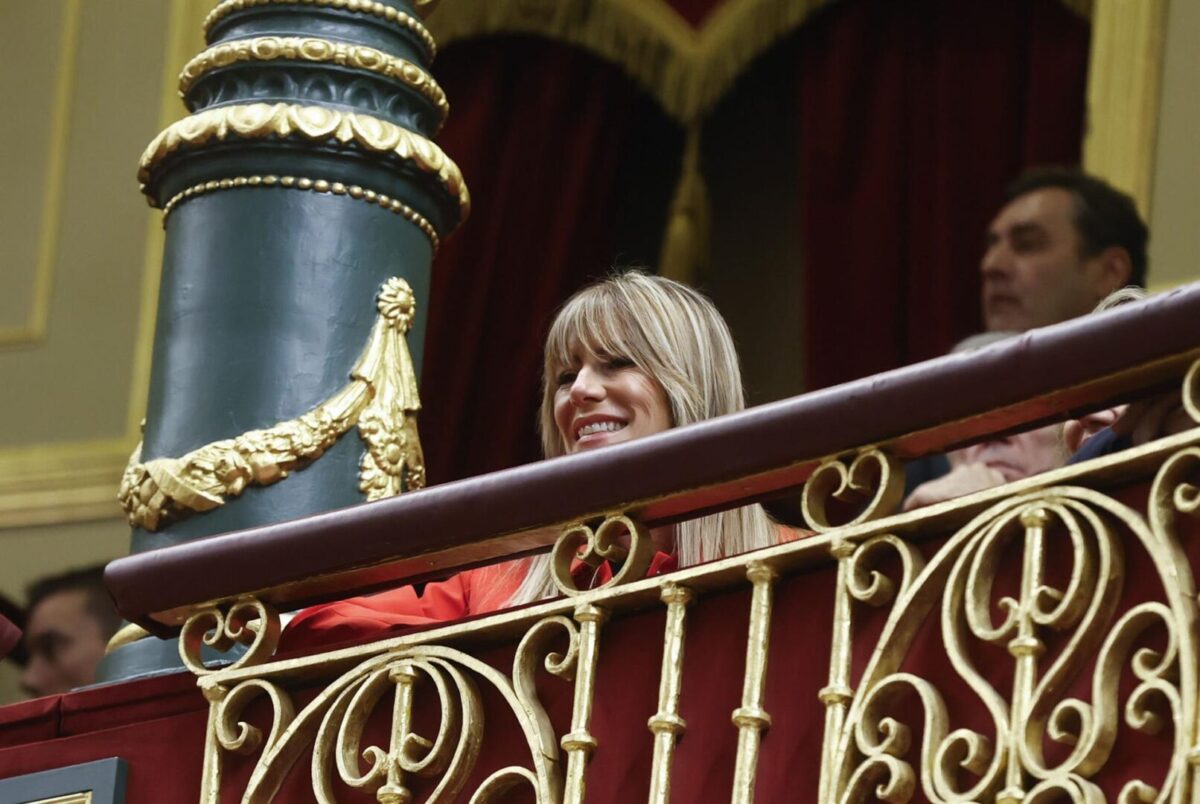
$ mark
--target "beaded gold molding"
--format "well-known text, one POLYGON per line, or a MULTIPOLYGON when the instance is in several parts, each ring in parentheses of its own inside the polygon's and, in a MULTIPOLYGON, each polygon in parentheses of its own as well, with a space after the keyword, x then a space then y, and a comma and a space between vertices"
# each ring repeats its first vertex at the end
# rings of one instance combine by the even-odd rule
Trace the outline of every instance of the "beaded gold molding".
POLYGON ((175 122, 155 137, 141 157, 138 176, 144 191, 156 168, 168 157, 185 146, 202 146, 214 140, 223 141, 230 138, 263 139, 270 137, 289 138, 297 135, 312 141, 336 140, 344 144, 353 143, 369 151, 392 154, 412 163, 424 172, 436 174, 447 192, 458 199, 461 218, 465 220, 470 211, 470 195, 459 168, 435 143, 402 127, 368 115, 345 112, 318 106, 258 103, 207 109, 175 122))
MULTIPOLYGON (((436 44, 434 38, 420 22, 409 15, 393 7, 371 0, 224 0, 208 14, 203 23, 203 31, 206 39, 211 28, 220 20, 232 13, 253 7, 272 4, 279 5, 312 5, 374 15, 396 24, 415 34, 426 48, 429 60, 436 57, 436 44)), ((431 6, 434 0, 417 0, 416 7, 424 7, 431 6)))
POLYGON ((439 110, 440 121, 444 121, 449 112, 449 104, 444 92, 431 75, 412 62, 388 54, 372 47, 342 43, 314 37, 288 37, 267 36, 224 43, 208 48, 188 62, 179 76, 179 90, 182 98, 201 77, 213 70, 236 63, 250 61, 294 60, 333 64, 372 72, 385 77, 399 80, 422 95, 439 110))
POLYGON ((176 194, 163 207, 164 227, 167 216, 182 202, 196 196, 222 190, 246 187, 278 187, 338 195, 343 195, 377 205, 401 216, 415 225, 430 239, 434 252, 440 247, 440 239, 434 227, 427 218, 399 200, 355 184, 348 185, 341 182, 303 177, 267 175, 253 175, 199 183, 176 194))

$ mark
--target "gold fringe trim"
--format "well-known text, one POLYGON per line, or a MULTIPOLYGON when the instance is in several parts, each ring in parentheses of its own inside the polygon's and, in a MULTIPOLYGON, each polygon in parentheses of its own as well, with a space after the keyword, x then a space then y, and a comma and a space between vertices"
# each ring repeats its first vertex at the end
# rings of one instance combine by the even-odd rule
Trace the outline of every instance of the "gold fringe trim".
MULTIPOLYGON (((834 0, 728 0, 714 11, 698 32, 662 0, 445 0, 425 20, 434 37, 444 46, 454 41, 495 33, 534 34, 582 47, 623 67, 628 74, 652 95, 669 115, 686 126, 705 118, 750 63, 784 36, 798 27, 812 11, 834 0)), ((1061 0, 1070 9, 1090 18, 1092 0, 1061 0)))

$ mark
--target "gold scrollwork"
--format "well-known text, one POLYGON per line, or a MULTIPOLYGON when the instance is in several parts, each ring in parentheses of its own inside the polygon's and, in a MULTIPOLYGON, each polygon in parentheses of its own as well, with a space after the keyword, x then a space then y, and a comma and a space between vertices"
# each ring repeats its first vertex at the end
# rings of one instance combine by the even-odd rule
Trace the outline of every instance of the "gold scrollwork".
POLYGON ((144 189, 161 163, 182 148, 203 146, 215 140, 285 138, 296 136, 319 142, 333 140, 343 144, 354 144, 371 152, 391 154, 437 177, 447 192, 458 200, 461 218, 466 219, 470 210, 470 195, 459 168, 434 142, 393 123, 360 113, 346 112, 319 106, 306 106, 282 103, 252 103, 206 109, 175 122, 158 134, 147 147, 140 160, 138 178, 144 189))
POLYGON ((802 497, 802 510, 808 526, 819 532, 825 532, 883 517, 894 513, 903 496, 904 476, 902 464, 896 459, 878 449, 872 448, 861 451, 847 467, 838 457, 823 461, 806 483, 802 497), (831 499, 858 511, 843 521, 833 522, 831 515, 831 499))
POLYGON ((150 633, 140 626, 132 623, 128 623, 123 626, 111 637, 106 645, 105 652, 106 655, 125 646, 150 637, 150 633))
MULTIPOLYGON (((830 658, 829 684, 818 693, 826 709, 825 734, 841 733, 848 708, 854 697, 851 681, 852 648, 850 639, 853 626, 852 601, 857 600, 873 606, 883 606, 905 595, 924 567, 924 558, 914 546, 891 534, 882 534, 857 544, 843 538, 834 537, 831 552, 839 561, 834 608, 834 627, 830 658), (877 558, 890 552, 900 558, 901 576, 898 583, 876 568, 877 558)), ((824 747, 818 801, 827 801, 831 782, 826 769, 832 768, 834 744, 828 740, 824 747)))
POLYGON ((645 526, 636 520, 624 515, 607 516, 596 530, 582 523, 568 527, 556 540, 552 553, 552 574, 555 585, 564 595, 575 596, 594 588, 613 587, 644 578, 650 566, 654 553, 653 543, 645 526), (577 588, 571 569, 577 559, 596 569, 608 560, 621 565, 609 582, 595 587, 577 588), (628 537, 628 547, 623 546, 620 541, 622 537, 628 537))
POLYGON ((376 302, 379 314, 364 351, 350 372, 351 382, 325 402, 296 419, 206 445, 179 458, 158 458, 142 463, 140 446, 133 452, 117 496, 132 526, 154 531, 188 514, 216 509, 252 485, 270 485, 319 458, 344 432, 357 425, 367 449, 360 466, 359 489, 372 501, 425 485, 424 461, 414 418, 420 408, 416 377, 405 339, 416 306, 412 290, 402 278, 392 278, 383 283, 376 302))
POLYGON ((1184 408, 1195 423, 1200 424, 1200 360, 1196 360, 1190 367, 1184 379, 1182 389, 1182 396, 1184 408))
MULTIPOLYGON (((1163 778, 1156 785, 1134 778, 1123 785, 1120 801, 1189 801, 1188 759, 1197 712, 1196 596, 1190 569, 1171 528, 1174 512, 1195 513, 1188 482, 1200 465, 1200 450, 1192 448, 1175 455, 1162 466, 1152 488, 1149 523, 1131 509, 1090 489, 1055 487, 1000 502, 971 521, 924 567, 916 552, 900 552, 904 575, 898 586, 866 567, 872 552, 905 544, 891 535, 864 544, 846 562, 838 580, 855 599, 877 604, 895 600, 873 654, 858 680, 858 690, 838 702, 849 705, 826 733, 821 801, 854 802, 874 795, 886 801, 907 801, 919 788, 929 801, 987 800, 1005 801, 1104 800, 1093 776, 1106 764, 1122 726, 1145 734, 1172 727, 1174 747, 1163 778), (983 731, 955 728, 940 689, 933 682, 899 670, 916 635, 940 599, 942 637, 951 668, 985 710, 991 727, 983 731), (1137 603, 1118 616, 1125 571, 1125 540, 1149 555, 1161 585, 1162 599, 1137 603), (979 668, 977 641, 1007 649, 1014 665, 1010 692, 998 691, 979 668), (917 728, 896 718, 899 700, 915 701, 921 713, 920 746, 911 745, 917 728), (1006 558, 1020 555, 1020 582, 1012 589, 1000 579, 1006 558), (1093 658, 1088 701, 1068 695, 1093 658), (1066 555, 1048 557, 1051 539, 1066 555), (1066 747, 1047 754, 1046 741, 1066 747), (1131 690, 1122 680, 1128 672, 1135 680, 1131 690), (1165 644, 1146 635, 1166 633, 1165 644)), ((848 641, 849 620, 834 623, 848 641)))
POLYGON ((260 664, 274 653, 281 631, 279 614, 271 606, 256 598, 250 597, 237 600, 225 608, 214 604, 192 614, 183 625, 179 640, 179 654, 186 667, 197 675, 206 675, 212 672, 204 664, 201 651, 206 646, 223 653, 239 644, 247 646, 245 652, 223 670, 260 664))
MULTIPOLYGON (((231 13, 253 7, 272 4, 289 5, 313 5, 373 15, 394 23, 417 35, 425 47, 427 57, 432 60, 436 55, 436 44, 434 38, 424 26, 410 15, 394 7, 372 0, 224 0, 207 15, 202 25, 204 34, 207 38, 213 25, 231 13)), ((415 4, 418 8, 429 9, 437 0, 416 0, 415 4)))
POLYGON ((847 590, 855 599, 877 607, 892 602, 898 595, 904 595, 916 580, 925 565, 925 559, 916 547, 893 534, 882 534, 862 542, 848 559, 849 572, 846 581, 847 590), (873 567, 878 555, 891 553, 898 557, 901 565, 901 576, 898 584, 886 575, 873 567))
POLYGON ((241 62, 287 60, 334 64, 367 71, 402 82, 426 98, 438 111, 440 121, 444 121, 449 113, 449 104, 444 92, 431 75, 416 64, 368 46, 349 44, 313 37, 264 36, 221 43, 204 50, 185 65, 179 77, 179 90, 182 98, 206 73, 241 62))
POLYGON ((528 786, 539 804, 562 801, 563 779, 553 727, 537 696, 535 679, 538 666, 563 680, 573 680, 582 654, 580 627, 564 616, 551 616, 533 625, 517 648, 511 678, 465 652, 441 646, 417 646, 369 658, 333 681, 297 714, 281 688, 265 679, 251 679, 228 689, 216 683, 206 689, 212 707, 201 802, 213 804, 222 798, 222 752, 260 753, 241 800, 270 802, 307 745, 312 744, 311 787, 316 802, 335 802, 338 782, 385 802, 411 802, 410 777, 437 780, 425 801, 457 800, 475 765, 485 728, 478 682, 485 683, 499 693, 515 719, 529 750, 530 766, 508 766, 488 775, 470 797, 470 802, 493 802, 516 786, 528 786), (388 747, 364 745, 364 726, 390 692, 392 717, 388 747), (433 738, 417 733, 412 714, 423 689, 433 691, 440 715, 433 738), (269 737, 241 719, 248 703, 265 695, 271 700, 274 715, 269 737), (565 638, 567 649, 561 654, 550 649, 565 638))
POLYGON ((406 658, 368 674, 361 683, 344 689, 321 722, 314 745, 313 780, 319 801, 335 801, 330 765, 336 766, 340 780, 350 787, 374 792, 379 802, 404 802, 413 800, 405 775, 427 778, 442 777, 429 799, 454 799, 465 781, 464 769, 474 765, 482 738, 483 718, 479 694, 469 677, 453 663, 437 656, 406 658), (414 731, 412 717, 417 684, 424 678, 433 684, 441 714, 437 733, 431 741, 414 731), (388 689, 393 691, 393 722, 388 750, 373 746, 361 749, 363 730, 370 715, 388 689), (360 755, 371 765, 364 773, 359 768, 360 755))
POLYGON ((279 176, 267 174, 212 180, 196 184, 176 194, 163 207, 163 226, 174 209, 181 203, 194 197, 218 191, 248 187, 278 187, 347 197, 373 204, 399 215, 415 225, 430 241, 434 254, 440 246, 440 239, 435 229, 428 219, 404 203, 385 194, 357 185, 347 185, 341 182, 285 175, 279 176))

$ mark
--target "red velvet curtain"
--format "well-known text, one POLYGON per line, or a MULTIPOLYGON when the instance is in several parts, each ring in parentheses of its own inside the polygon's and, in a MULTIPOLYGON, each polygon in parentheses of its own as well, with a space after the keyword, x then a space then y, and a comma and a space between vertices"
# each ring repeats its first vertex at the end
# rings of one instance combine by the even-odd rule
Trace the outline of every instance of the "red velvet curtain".
POLYGON ((799 32, 800 195, 807 289, 808 389, 853 379, 943 353, 957 340, 981 329, 978 267, 986 225, 1003 203, 1003 187, 1029 165, 1080 161, 1090 26, 1058 0, 1010 0, 999 4, 955 0, 844 0, 815 15, 799 32))
POLYGON ((446 49, 434 69, 452 104, 451 115, 438 141, 460 166, 472 191, 472 217, 446 242, 434 262, 422 380, 423 407, 420 426, 432 483, 505 468, 541 457, 535 428, 543 338, 554 311, 575 289, 608 272, 616 261, 657 257, 655 244, 631 250, 628 216, 647 202, 630 194, 658 196, 641 228, 660 234, 671 187, 679 164, 678 143, 668 143, 675 128, 618 68, 580 50, 536 38, 508 37, 473 41, 446 49), (651 154, 669 153, 665 177, 631 190, 631 168, 651 154))
MULTIPOLYGON (((940 354, 958 339, 980 329, 978 264, 986 223, 1002 203, 1002 187, 1028 164, 1077 162, 1082 134, 1089 25, 1057 0, 966 3, 956 0, 842 0, 825 6, 760 65, 794 64, 799 79, 777 82, 778 103, 795 108, 801 136, 797 150, 808 350, 806 388, 820 387, 940 354)), ((422 433, 432 483, 522 464, 540 457, 534 429, 542 339, 553 311, 569 293, 619 262, 654 260, 681 154, 682 133, 617 67, 581 50, 530 36, 469 40, 448 48, 434 68, 454 107, 439 142, 458 161, 472 189, 475 211, 435 259, 422 378, 422 433)), ((699 24, 712 12, 713 0, 679 1, 680 14, 699 24)))

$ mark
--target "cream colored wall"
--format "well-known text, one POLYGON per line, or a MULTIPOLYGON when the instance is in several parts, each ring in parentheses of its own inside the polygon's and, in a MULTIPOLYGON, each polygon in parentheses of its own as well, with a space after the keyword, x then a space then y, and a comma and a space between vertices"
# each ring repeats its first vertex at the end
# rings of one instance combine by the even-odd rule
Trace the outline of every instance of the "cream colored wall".
POLYGON ((0 536, 3 541, 4 552, 3 570, 0 574, 0 593, 14 600, 22 600, 27 582, 48 573, 105 563, 128 553, 129 541, 129 529, 123 519, 114 519, 100 521, 5 529, 0 536))
MULTIPOLYGON (((201 47, 199 24, 215 0, 45 0, 18 2, 0 2, 0 96, 9 112, 0 123, 0 162, 5 192, 0 195, 0 452, 0 592, 20 602, 29 581, 51 573, 112 559, 128 552, 129 530, 114 499, 121 471, 135 443, 145 398, 161 248, 160 215, 149 210, 138 191, 135 170, 142 148, 166 122, 184 113, 171 85, 184 61, 201 47)), ((16 675, 0 667, 0 704, 17 698, 16 675)))
POLYGON ((1148 220, 1151 230, 1149 287, 1155 292, 1200 279, 1200 232, 1195 224, 1195 210, 1200 208, 1200 155, 1191 140, 1200 119, 1200 99, 1193 88, 1200 64, 1200 3, 1195 0, 1094 0, 1088 91, 1088 128, 1084 142, 1084 167, 1132 194, 1148 220))
POLYGON ((1196 81, 1200 74, 1200 3, 1195 0, 1171 0, 1167 13, 1166 36, 1162 80, 1162 89, 1151 207, 1151 287, 1159 290, 1200 279, 1200 152, 1195 139, 1200 129, 1200 94, 1196 90, 1196 81))

